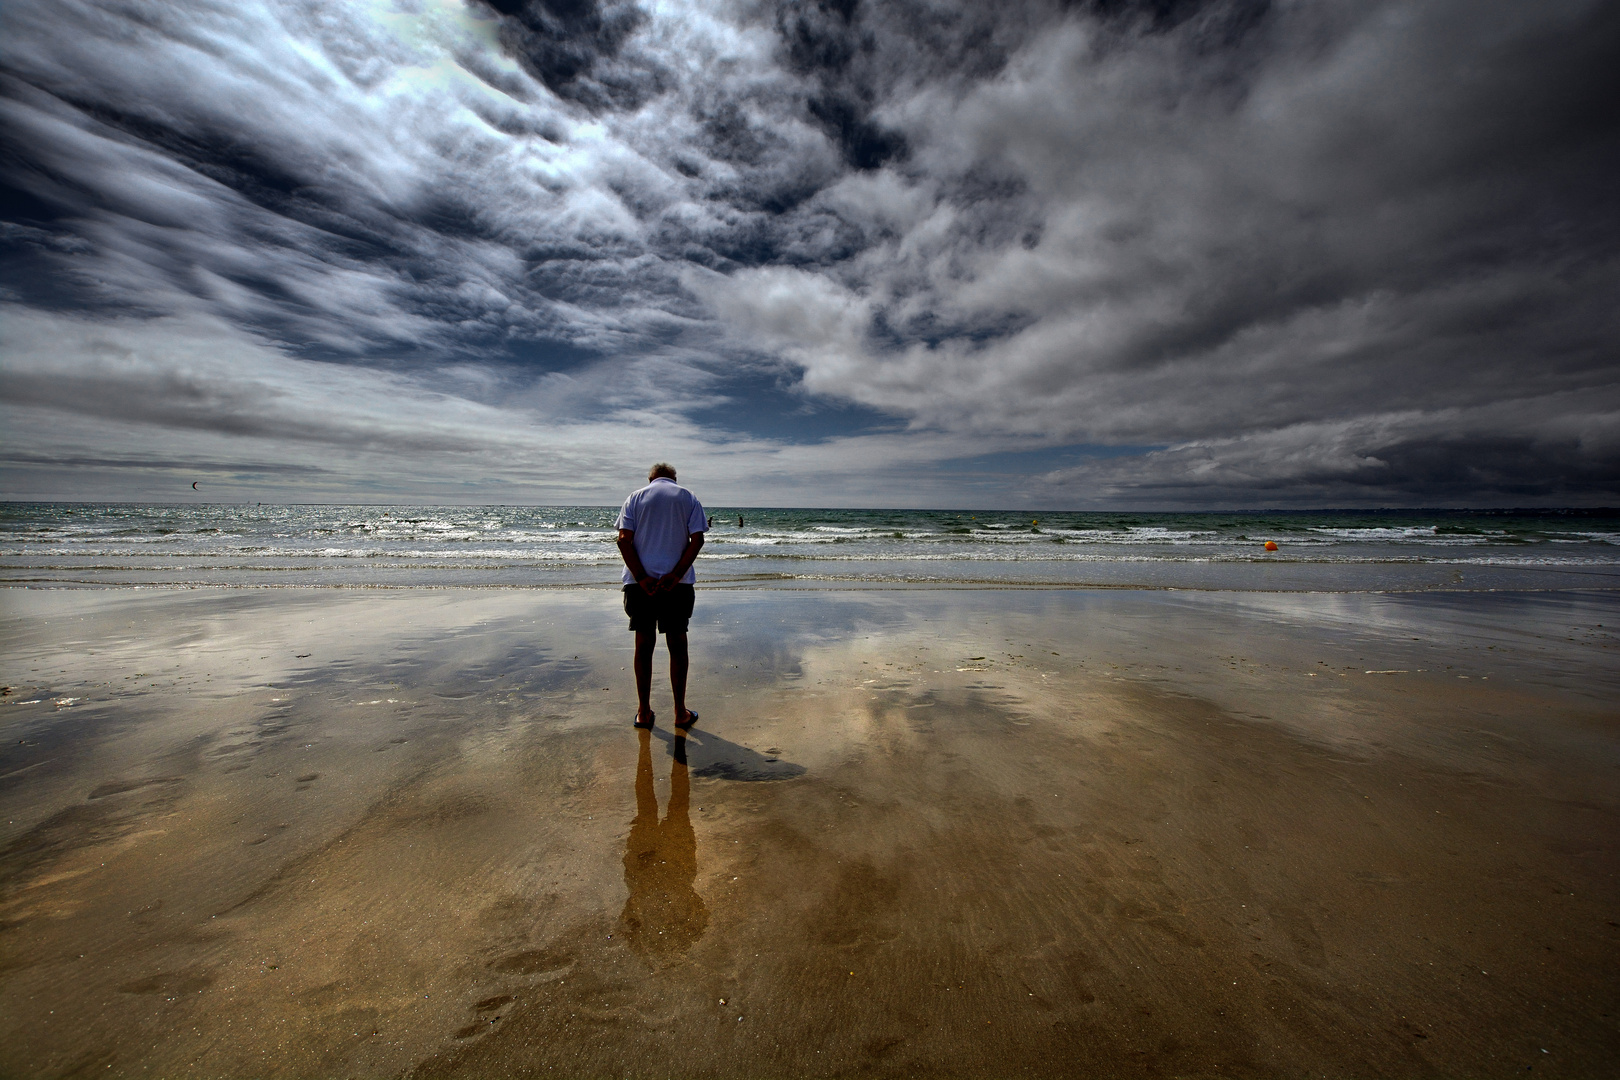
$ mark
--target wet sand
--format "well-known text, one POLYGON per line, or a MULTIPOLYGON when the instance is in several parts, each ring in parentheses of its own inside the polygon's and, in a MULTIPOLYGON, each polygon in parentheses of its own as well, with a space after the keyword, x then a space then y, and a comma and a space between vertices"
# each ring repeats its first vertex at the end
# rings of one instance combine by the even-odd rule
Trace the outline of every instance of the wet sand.
POLYGON ((0 757, 0 1072, 7 1076, 1299 1076, 1607 1076, 1620 1058, 1620 663, 1620 597, 1607 593, 1376 595, 987 591, 709 591, 699 594, 690 700, 704 718, 689 739, 674 738, 662 670, 654 734, 633 732, 628 638, 613 593, 590 591, 4 591, 0 757))

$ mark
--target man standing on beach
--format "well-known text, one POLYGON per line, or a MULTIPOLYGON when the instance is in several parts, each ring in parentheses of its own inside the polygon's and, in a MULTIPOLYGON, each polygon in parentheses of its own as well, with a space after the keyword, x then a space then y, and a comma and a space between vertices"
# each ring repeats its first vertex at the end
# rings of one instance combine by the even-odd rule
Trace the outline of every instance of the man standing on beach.
POLYGON ((639 703, 634 723, 637 728, 652 728, 656 718, 650 704, 652 661, 658 632, 664 633, 668 650, 677 730, 687 730, 699 717, 684 706, 689 665, 687 631, 695 600, 693 563, 703 545, 707 522, 704 508, 690 491, 677 484, 675 468, 660 462, 649 471, 648 484, 627 497, 617 521, 617 543, 626 567, 622 577, 624 605, 635 639, 634 669, 639 703))

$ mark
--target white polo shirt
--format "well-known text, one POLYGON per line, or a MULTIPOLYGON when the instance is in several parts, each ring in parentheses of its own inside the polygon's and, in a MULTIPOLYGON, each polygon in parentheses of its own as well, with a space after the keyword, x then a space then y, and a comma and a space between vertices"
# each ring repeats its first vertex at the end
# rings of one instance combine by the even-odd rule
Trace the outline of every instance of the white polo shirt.
MULTIPOLYGON (((691 492, 667 477, 658 477, 628 497, 617 519, 616 528, 634 531, 633 544, 644 569, 651 576, 660 577, 674 568, 685 549, 690 535, 707 531, 707 521, 704 508, 691 492)), ((694 568, 688 568, 680 583, 691 584, 695 582, 694 568)), ((623 584, 634 584, 636 580, 627 566, 622 575, 623 584)))

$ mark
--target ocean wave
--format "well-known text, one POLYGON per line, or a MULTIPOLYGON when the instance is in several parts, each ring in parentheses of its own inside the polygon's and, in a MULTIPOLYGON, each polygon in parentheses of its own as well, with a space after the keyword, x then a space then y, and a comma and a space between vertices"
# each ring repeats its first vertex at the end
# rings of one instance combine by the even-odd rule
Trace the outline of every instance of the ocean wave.
MULTIPOLYGON (((811 564, 1117 564, 1422 565, 1469 565, 1514 567, 1620 567, 1620 555, 1582 556, 1488 554, 1443 556, 1406 552, 1303 550, 1291 553, 1250 550, 1206 551, 1033 551, 1017 548, 952 551, 887 550, 816 552, 775 549, 722 552, 705 549, 698 566, 708 563, 811 564)), ((485 549, 364 547, 286 548, 267 547, 231 552, 124 552, 0 551, 0 565, 9 570, 44 569, 151 569, 186 566, 210 570, 225 570, 248 558, 272 567, 349 563, 422 567, 454 565, 461 568, 499 570, 531 565, 619 566, 617 549, 485 549)))
MULTIPOLYGON (((1608 573, 1620 556, 1620 516, 1610 511, 1361 511, 1218 513, 1133 513, 742 509, 714 508, 715 523, 700 560, 716 573, 809 576, 818 573, 966 577, 1002 574, 1040 575, 1044 564, 1058 577, 1078 566, 1388 566, 1439 565, 1520 571, 1569 569, 1608 573), (1264 553, 1261 544, 1275 539, 1282 550, 1264 553), (733 526, 740 512, 747 527, 733 526)), ((614 543, 616 507, 178 506, 20 504, 0 504, 0 563, 14 582, 36 572, 109 580, 139 574, 194 578, 257 578, 264 569, 301 577, 428 579, 485 580, 575 566, 581 580, 613 574, 621 561, 614 543)))

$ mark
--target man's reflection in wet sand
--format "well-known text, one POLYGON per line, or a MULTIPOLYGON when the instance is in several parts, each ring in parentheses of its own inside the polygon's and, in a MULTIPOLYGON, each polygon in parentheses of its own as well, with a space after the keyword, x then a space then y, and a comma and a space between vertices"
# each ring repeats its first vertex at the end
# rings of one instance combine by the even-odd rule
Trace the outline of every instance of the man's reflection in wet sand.
POLYGON ((659 821, 648 730, 638 732, 640 747, 635 782, 637 813, 632 823, 624 859, 625 880, 630 893, 620 919, 632 947, 652 961, 671 961, 683 955, 704 933, 709 918, 706 907, 693 888, 696 875, 696 843, 689 815, 690 783, 683 736, 675 737, 668 810, 663 822, 659 821))

